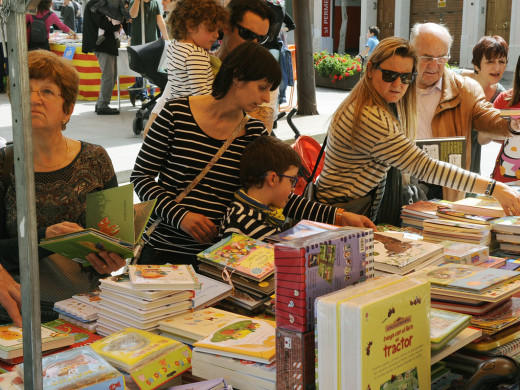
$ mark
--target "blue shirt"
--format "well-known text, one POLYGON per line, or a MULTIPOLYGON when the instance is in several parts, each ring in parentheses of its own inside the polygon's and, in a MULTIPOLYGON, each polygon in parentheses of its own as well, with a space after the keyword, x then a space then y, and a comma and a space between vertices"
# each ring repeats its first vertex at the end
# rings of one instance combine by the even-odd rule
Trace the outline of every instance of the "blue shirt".
POLYGON ((366 47, 369 47, 370 49, 368 55, 369 56, 371 55, 375 47, 379 44, 379 40, 374 36, 371 37, 367 39, 366 47))

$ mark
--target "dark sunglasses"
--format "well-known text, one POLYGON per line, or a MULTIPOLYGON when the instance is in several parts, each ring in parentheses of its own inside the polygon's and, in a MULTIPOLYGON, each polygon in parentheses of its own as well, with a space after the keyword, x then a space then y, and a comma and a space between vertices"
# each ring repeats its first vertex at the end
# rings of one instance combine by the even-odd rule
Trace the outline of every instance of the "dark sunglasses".
POLYGON ((234 23, 234 26, 238 29, 238 33, 241 38, 247 41, 252 41, 256 39, 259 44, 263 44, 264 43, 268 40, 269 36, 267 35, 259 35, 248 29, 242 26, 237 23, 234 23))
POLYGON ((389 83, 394 82, 399 76, 400 78, 402 83, 405 84, 411 84, 415 79, 417 75, 417 72, 405 73, 401 73, 393 71, 380 68, 379 64, 374 67, 375 69, 379 69, 382 73, 382 80, 385 82, 389 83))

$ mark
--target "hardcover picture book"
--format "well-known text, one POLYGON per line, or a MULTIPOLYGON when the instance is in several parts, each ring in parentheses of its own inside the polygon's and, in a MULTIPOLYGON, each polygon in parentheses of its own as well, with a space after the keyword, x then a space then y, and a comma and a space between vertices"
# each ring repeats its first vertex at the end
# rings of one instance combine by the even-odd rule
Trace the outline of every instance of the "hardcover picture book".
POLYGON ((430 332, 431 348, 433 351, 437 351, 442 348, 452 339, 469 325, 471 319, 471 315, 462 314, 449 311, 432 308, 430 311, 430 332))
POLYGON ((495 217, 489 217, 472 214, 461 211, 455 210, 451 208, 439 207, 436 214, 439 218, 444 219, 454 220, 456 221, 472 223, 476 224, 489 225, 491 221, 495 219, 495 217))
POLYGON ((493 334, 501 330, 520 322, 520 298, 513 297, 508 300, 484 315, 478 316, 473 316, 471 320, 471 325, 482 329, 484 334, 493 334))
POLYGON ((267 364, 273 362, 275 358, 275 330, 276 326, 274 322, 250 317, 240 317, 229 322, 198 342, 194 343, 194 351, 203 352, 226 356, 240 359, 244 359, 267 364))
POLYGON ((234 233, 198 254, 198 259, 221 268, 228 268, 230 272, 232 271, 257 281, 262 281, 274 272, 274 251, 272 245, 259 240, 256 240, 240 234, 234 233))
POLYGON ((447 162, 462 168, 465 168, 466 164, 465 158, 466 142, 466 137, 448 137, 446 138, 436 138, 415 140, 416 145, 432 158, 441 161, 447 162))
POLYGON ((188 264, 178 265, 164 264, 166 265, 148 265, 141 264, 137 265, 129 265, 129 277, 133 288, 140 290, 200 290, 201 285, 195 272, 192 266, 188 264))
POLYGON ((100 280, 100 287, 102 292, 109 290, 113 292, 120 293, 141 298, 147 300, 154 300, 159 298, 168 296, 172 294, 172 290, 141 290, 135 289, 130 281, 128 273, 108 277, 100 280))
MULTIPOLYGON (((77 348, 51 355, 42 358, 43 388, 47 390, 80 389, 90 385, 96 384, 104 389, 124 389, 124 380, 122 375, 103 358, 93 351, 88 345, 84 347, 77 348)), ((23 363, 15 368, 23 380, 23 363)))
POLYGON ((148 332, 133 328, 128 328, 112 334, 91 344, 91 348, 97 353, 117 368, 128 372, 145 363, 171 350, 180 348, 189 349, 183 344, 171 339, 148 332))
POLYGON ((374 269, 391 273, 404 274, 415 269, 425 262, 434 259, 442 260, 444 248, 440 245, 416 240, 405 239, 402 234, 388 232, 384 233, 374 232, 374 269))
POLYGON ((317 352, 317 381, 320 389, 388 389, 397 384, 397 388, 430 389, 430 326, 429 319, 430 299, 429 286, 427 282, 398 275, 387 275, 319 297, 316 301, 316 315, 317 325, 316 334, 317 352))
POLYGON ((447 262, 462 264, 479 265, 489 259, 489 247, 484 245, 478 245, 453 241, 444 241, 440 243, 444 248, 444 260, 447 262))
POLYGON ((88 194, 86 200, 86 229, 76 232, 42 239, 39 246, 82 263, 86 263, 86 255, 103 251, 115 252, 125 258, 134 258, 134 250, 142 235, 155 204, 155 200, 143 202, 135 205, 133 203, 133 183, 124 186, 112 188, 88 194))
POLYGON ((292 227, 278 234, 269 236, 264 239, 267 242, 275 243, 305 237, 311 235, 320 233, 338 228, 337 226, 328 224, 305 220, 302 220, 292 227))
MULTIPOLYGON (((10 362, 13 359, 23 356, 23 341, 22 328, 12 325, 0 325, 0 359, 10 362)), ((53 349, 62 348, 70 345, 74 343, 74 336, 68 334, 55 331, 42 325, 41 329, 42 351, 47 351, 53 349)))
POLYGON ((490 223, 492 230, 498 233, 511 234, 520 234, 520 216, 505 216, 501 218, 495 219, 490 223))
POLYGON ((430 281, 433 287, 482 293, 503 284, 520 278, 520 272, 500 269, 486 268, 471 265, 448 263, 436 266, 428 267, 422 270, 415 272, 410 276, 430 281))
POLYGON ((93 321, 97 319, 98 311, 99 311, 98 307, 85 303, 79 301, 74 298, 70 298, 62 301, 55 302, 54 306, 54 310, 58 312, 73 316, 85 322, 93 321))

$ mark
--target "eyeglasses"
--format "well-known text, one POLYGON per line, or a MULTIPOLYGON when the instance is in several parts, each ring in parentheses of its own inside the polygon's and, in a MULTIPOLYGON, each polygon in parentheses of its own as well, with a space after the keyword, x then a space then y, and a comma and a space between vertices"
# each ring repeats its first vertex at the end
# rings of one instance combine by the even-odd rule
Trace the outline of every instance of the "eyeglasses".
POLYGON ((417 73, 416 72, 406 73, 401 73, 393 71, 380 68, 379 64, 374 67, 375 69, 379 69, 382 73, 382 80, 389 83, 394 82, 399 76, 400 78, 402 83, 405 84, 411 84, 415 79, 417 75, 417 73))
POLYGON ((54 101, 60 96, 62 96, 62 94, 55 92, 52 90, 48 88, 44 88, 40 90, 30 90, 30 93, 37 93, 40 98, 47 101, 54 101))
POLYGON ((293 190, 296 186, 298 182, 299 178, 297 177, 291 176, 280 174, 277 175, 280 177, 285 177, 290 179, 292 188, 293 190))
POLYGON ((237 23, 234 23, 234 26, 238 29, 238 33, 241 38, 247 41, 252 41, 256 39, 259 44, 263 44, 264 43, 268 40, 269 36, 267 35, 261 35, 257 34, 250 30, 242 26, 237 23))
POLYGON ((421 56, 419 57, 420 61, 431 64, 431 63, 435 62, 440 65, 444 65, 445 64, 449 61, 450 57, 450 55, 446 55, 446 56, 437 57, 425 56, 421 56))

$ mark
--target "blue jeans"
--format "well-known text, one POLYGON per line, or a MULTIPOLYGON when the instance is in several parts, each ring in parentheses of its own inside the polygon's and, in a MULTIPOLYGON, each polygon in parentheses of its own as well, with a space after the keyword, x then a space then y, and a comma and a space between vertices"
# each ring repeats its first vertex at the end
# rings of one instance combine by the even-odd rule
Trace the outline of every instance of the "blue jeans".
MULTIPOLYGON (((136 77, 135 80, 135 84, 130 88, 142 88, 129 92, 134 96, 135 96, 136 100, 140 100, 142 101, 147 98, 148 98, 147 92, 148 91, 143 88, 144 84, 144 80, 143 77, 136 77)), ((155 93, 155 89, 154 88, 150 88, 149 93, 149 97, 153 97, 155 93)))

